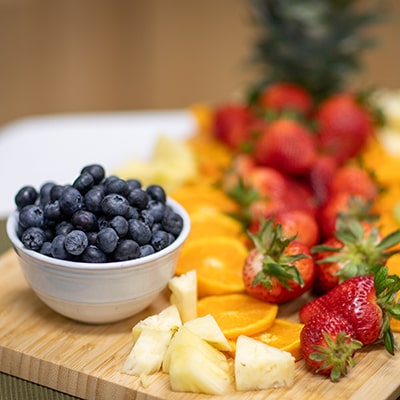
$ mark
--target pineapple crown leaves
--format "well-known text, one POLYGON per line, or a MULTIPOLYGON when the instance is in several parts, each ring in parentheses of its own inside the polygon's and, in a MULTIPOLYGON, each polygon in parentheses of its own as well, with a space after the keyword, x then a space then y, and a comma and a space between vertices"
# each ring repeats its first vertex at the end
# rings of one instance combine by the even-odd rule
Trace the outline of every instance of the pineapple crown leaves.
POLYGON ((371 273, 371 269, 378 263, 382 264, 393 255, 399 253, 400 249, 393 249, 394 246, 400 243, 400 230, 394 231, 381 239, 379 231, 376 226, 371 226, 370 232, 367 235, 364 227, 357 219, 350 220, 339 218, 337 224, 337 229, 334 236, 344 245, 340 247, 325 245, 317 245, 312 248, 312 253, 323 252, 328 252, 331 254, 317 262, 321 264, 328 263, 341 263, 342 267, 337 273, 340 282, 355 276, 368 275, 371 273))
POLYGON ((349 367, 350 368, 354 367, 355 363, 353 356, 354 352, 362 347, 362 343, 353 339, 342 330, 333 341, 329 334, 325 332, 322 332, 326 345, 327 346, 314 345, 315 352, 310 354, 310 359, 317 362, 321 362, 321 366, 318 368, 317 372, 331 368, 330 379, 334 382, 338 381, 341 377, 346 375, 349 367))
MULTIPOLYGON (((321 99, 343 88, 349 75, 359 71, 361 67, 360 56, 363 51, 375 45, 375 41, 363 32, 364 28, 382 19, 383 13, 382 7, 357 7, 357 0, 309 0, 306 4, 301 0, 250 0, 252 21, 258 29, 259 36, 254 47, 252 61, 264 69, 264 77, 259 84, 260 88, 273 81, 286 81, 299 84, 308 89, 317 99, 321 99)), ((258 92, 256 87, 253 92, 258 92)))
POLYGON ((390 354, 394 355, 395 350, 397 350, 397 343, 390 326, 390 318, 394 318, 400 320, 400 302, 396 301, 397 296, 400 289, 400 277, 394 274, 388 274, 388 267, 377 264, 371 268, 374 278, 374 283, 377 299, 377 303, 382 310, 382 318, 383 320, 381 332, 381 336, 383 339, 385 347, 390 354))
POLYGON ((260 230, 256 234, 248 233, 256 248, 263 255, 263 261, 262 270, 257 273, 252 283, 253 286, 261 284, 268 289, 272 289, 272 277, 276 278, 287 290, 292 290, 288 281, 293 281, 297 283, 301 286, 304 286, 304 281, 299 271, 293 263, 308 257, 303 254, 284 255, 284 251, 291 241, 295 240, 296 236, 289 237, 285 237, 282 232, 282 228, 280 224, 274 224, 273 218, 261 221, 260 230))

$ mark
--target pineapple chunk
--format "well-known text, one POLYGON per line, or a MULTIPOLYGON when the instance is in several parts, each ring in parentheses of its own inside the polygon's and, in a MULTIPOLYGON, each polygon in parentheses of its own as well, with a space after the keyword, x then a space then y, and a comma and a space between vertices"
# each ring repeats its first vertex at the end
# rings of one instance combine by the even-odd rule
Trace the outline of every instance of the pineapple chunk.
POLYGON ((182 322, 185 322, 197 317, 197 275, 195 270, 191 270, 186 273, 176 277, 171 278, 168 284, 169 288, 172 293, 170 299, 171 304, 176 305, 179 311, 182 322))
POLYGON ((164 356, 172 336, 172 331, 155 329, 150 327, 143 327, 140 335, 136 341, 122 368, 122 372, 128 374, 142 377, 159 371, 161 367, 164 356))
POLYGON ((182 392, 202 393, 216 395, 224 394, 228 389, 232 381, 232 376, 227 358, 223 353, 215 348, 185 327, 184 325, 174 336, 167 351, 163 366, 168 370, 170 377, 170 382, 172 390, 182 392))
POLYGON ((182 324, 178 309, 175 305, 171 305, 166 308, 159 313, 148 317, 140 321, 132 328, 132 333, 133 341, 134 345, 141 333, 144 327, 148 327, 164 331, 176 331, 182 324))
POLYGON ((237 338, 234 367, 235 371, 236 387, 237 391, 256 390, 283 387, 288 387, 293 386, 295 369, 295 360, 290 353, 265 344, 246 336, 242 335, 237 338))
POLYGON ((213 346, 219 350, 224 351, 232 351, 232 347, 223 333, 216 321, 214 317, 210 314, 207 315, 203 317, 196 318, 184 323, 184 326, 199 336, 213 346))

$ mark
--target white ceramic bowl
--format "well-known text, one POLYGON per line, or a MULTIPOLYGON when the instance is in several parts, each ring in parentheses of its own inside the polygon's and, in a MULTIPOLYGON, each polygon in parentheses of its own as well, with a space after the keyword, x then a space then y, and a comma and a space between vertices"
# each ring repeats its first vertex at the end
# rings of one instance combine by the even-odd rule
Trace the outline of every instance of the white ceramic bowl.
POLYGON ((16 229, 18 218, 18 212, 11 213, 7 222, 7 233, 16 252, 26 281, 39 298, 52 309, 60 314, 78 321, 95 324, 116 322, 134 315, 148 307, 166 287, 170 278, 174 275, 176 265, 182 246, 190 231, 190 219, 184 208, 172 199, 168 199, 168 203, 183 219, 183 229, 175 241, 167 247, 151 255, 128 261, 97 264, 67 261, 52 258, 25 248, 17 236, 16 229))

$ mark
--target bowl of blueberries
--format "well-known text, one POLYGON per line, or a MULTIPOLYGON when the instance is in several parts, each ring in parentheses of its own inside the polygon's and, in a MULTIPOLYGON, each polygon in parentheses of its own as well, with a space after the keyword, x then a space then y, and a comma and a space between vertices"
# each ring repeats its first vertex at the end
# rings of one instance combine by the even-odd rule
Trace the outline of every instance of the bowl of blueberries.
POLYGON ((163 291, 174 274, 180 251, 190 231, 190 219, 184 208, 166 195, 164 188, 156 184, 143 187, 140 181, 135 179, 125 180, 113 175, 106 176, 104 167, 98 163, 84 166, 72 184, 60 184, 49 181, 37 189, 29 185, 22 187, 15 196, 16 209, 9 217, 7 223, 7 233, 16 253, 26 281, 39 298, 52 309, 62 315, 81 322, 98 324, 116 322, 134 315, 148 307, 163 291))

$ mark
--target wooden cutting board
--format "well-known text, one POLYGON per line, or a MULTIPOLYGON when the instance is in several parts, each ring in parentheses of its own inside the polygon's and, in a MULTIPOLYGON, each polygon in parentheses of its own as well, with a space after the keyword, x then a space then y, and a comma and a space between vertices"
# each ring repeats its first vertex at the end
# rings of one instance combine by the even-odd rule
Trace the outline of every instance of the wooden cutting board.
MULTIPOLYGON (((296 363, 295 385, 291 388, 237 393, 233 387, 229 394, 222 396, 213 396, 171 392, 167 375, 161 373, 150 376, 148 387, 143 387, 138 378, 121 373, 121 368, 132 347, 130 332, 134 324, 148 315, 155 314, 168 305, 168 293, 162 294, 152 306, 137 316, 118 323, 106 325, 90 325, 74 322, 55 313, 42 303, 26 284, 15 255, 12 250, 0 257, 0 371, 83 399, 109 400, 130 399, 145 400, 156 399, 181 400, 241 399, 245 400, 266 399, 305 399, 331 400, 359 399, 368 400, 397 399, 400 395, 400 353, 392 357, 379 345, 368 347, 357 355, 357 365, 346 378, 337 383, 332 383, 325 377, 314 375, 308 371, 302 361, 296 363)), ((300 304, 292 303, 290 307, 281 307, 280 316, 295 319, 297 310, 300 304)), ((396 336, 400 342, 400 335, 396 336)))

